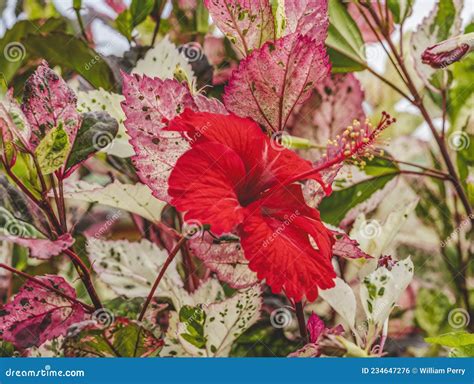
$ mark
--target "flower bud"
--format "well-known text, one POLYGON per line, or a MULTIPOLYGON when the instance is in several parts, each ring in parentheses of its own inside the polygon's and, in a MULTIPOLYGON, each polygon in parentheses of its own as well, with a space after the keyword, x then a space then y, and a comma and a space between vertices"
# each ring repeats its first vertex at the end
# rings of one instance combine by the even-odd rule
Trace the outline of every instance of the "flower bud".
POLYGON ((429 65, 433 68, 437 69, 444 68, 453 63, 458 61, 468 53, 474 49, 474 33, 468 33, 470 34, 460 35, 436 44, 426 49, 421 56, 423 63, 429 65))

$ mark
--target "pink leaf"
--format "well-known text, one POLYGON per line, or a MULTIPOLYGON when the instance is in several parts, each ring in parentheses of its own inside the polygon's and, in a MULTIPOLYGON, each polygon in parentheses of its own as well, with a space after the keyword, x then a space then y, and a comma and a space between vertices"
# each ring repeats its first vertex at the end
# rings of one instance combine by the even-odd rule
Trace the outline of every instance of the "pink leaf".
POLYGON ((240 63, 238 70, 234 72, 225 90, 224 103, 228 110, 244 117, 250 117, 265 126, 268 130, 276 132, 284 129, 289 117, 296 105, 305 102, 310 95, 312 87, 329 73, 330 64, 323 44, 315 42, 309 37, 302 36, 298 34, 290 34, 276 41, 267 43, 261 48, 255 51, 240 63))
POLYGON ((328 7, 327 0, 285 0, 285 13, 287 25, 287 32, 292 33, 296 32, 313 38, 316 42, 323 43, 326 39, 329 22, 328 13, 328 7))
MULTIPOLYGON (((300 108, 296 108, 289 123, 289 130, 292 135, 299 137, 304 137, 317 144, 325 146, 328 140, 335 138, 337 134, 340 134, 347 126, 351 125, 354 119, 361 121, 365 121, 365 114, 363 110, 364 93, 359 82, 353 74, 338 74, 336 75, 328 76, 323 82, 319 82, 315 87, 311 96, 300 108)), ((306 156, 311 160, 315 160, 321 158, 321 152, 318 148, 309 152, 305 151, 306 156)))
POLYGON ((360 249, 359 244, 356 240, 351 239, 346 233, 340 232, 334 232, 335 236, 336 242, 333 247, 333 255, 349 259, 358 259, 360 258, 371 259, 372 257, 360 249))
MULTIPOLYGON (((307 180, 304 185, 303 190, 304 197, 306 202, 310 207, 317 208, 322 199, 327 196, 326 192, 323 188, 320 183, 314 180, 307 180)), ((323 183, 330 186, 332 185, 339 171, 342 167, 342 162, 332 167, 322 170, 320 173, 323 183)))
POLYGON ((220 243, 214 242, 212 237, 207 233, 201 238, 195 238, 188 241, 190 248, 197 257, 201 259, 208 268, 217 274, 218 278, 222 281, 228 283, 232 288, 239 289, 243 289, 252 286, 258 282, 256 274, 249 269, 248 262, 245 257, 239 242, 224 242, 220 243))
POLYGON ((309 339, 311 343, 316 343, 319 337, 326 328, 326 327, 323 321, 313 312, 310 316, 307 322, 307 328, 309 335, 309 339))
POLYGON ((122 108, 127 118, 124 123, 131 138, 130 142, 134 149, 136 154, 132 159, 137 171, 140 180, 151 188, 154 196, 161 200, 168 201, 167 184, 169 175, 179 157, 189 149, 189 143, 180 133, 163 130, 169 120, 180 114, 186 108, 204 111, 219 111, 219 113, 226 113, 225 108, 217 99, 208 99, 202 95, 192 96, 187 86, 171 79, 164 80, 136 75, 130 75, 123 73, 124 80, 123 85, 123 93, 126 99, 122 103, 122 108))
POLYGON ((208 9, 210 14, 220 30, 224 33, 243 55, 249 54, 252 50, 260 48, 264 43, 275 38, 274 20, 269 0, 205 0, 205 5, 208 9))
POLYGON ((71 143, 73 143, 81 121, 80 115, 76 109, 77 98, 74 93, 60 76, 49 67, 46 61, 42 61, 40 65, 34 73, 26 82, 23 100, 22 109, 26 117, 32 128, 31 145, 33 149, 37 146, 41 139, 48 131, 62 123, 64 128, 68 135, 71 143))
POLYGON ((48 259, 59 254, 73 245, 74 241, 73 237, 69 233, 61 235, 58 239, 52 241, 48 239, 26 238, 7 236, 9 237, 0 237, 0 239, 3 239, 11 241, 21 246, 29 248, 30 252, 30 256, 40 259, 48 259))
MULTIPOLYGON (((0 331, 3 340, 11 342, 19 349, 25 349, 33 346, 37 347, 49 340, 66 334, 68 327, 84 319, 85 313, 82 306, 59 295, 32 281, 28 281, 11 301, 0 309, 0 331)), ((76 299, 76 292, 61 276, 47 275, 38 278, 46 284, 61 291, 72 299, 76 299)))

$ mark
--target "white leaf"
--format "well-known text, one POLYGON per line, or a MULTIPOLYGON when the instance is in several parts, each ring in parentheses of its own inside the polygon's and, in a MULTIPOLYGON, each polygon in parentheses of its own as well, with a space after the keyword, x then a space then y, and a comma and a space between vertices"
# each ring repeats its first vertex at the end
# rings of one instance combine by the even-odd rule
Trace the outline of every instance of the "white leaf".
POLYGON ((338 277, 334 280, 336 285, 332 288, 324 290, 320 290, 320 297, 328 303, 347 323, 352 329, 355 323, 356 307, 356 299, 352 288, 340 278, 338 277))
POLYGON ((384 267, 380 267, 365 278, 362 283, 360 289, 360 296, 362 304, 368 320, 372 320, 377 326, 382 326, 389 315, 393 307, 412 280, 414 271, 414 267, 410 257, 409 257, 395 264, 390 271, 384 267))
POLYGON ((167 333, 165 337, 165 345, 160 354, 162 356, 177 356, 212 357, 224 357, 229 355, 233 342, 260 318, 260 313, 262 305, 261 290, 260 286, 255 286, 244 291, 237 292, 234 296, 223 301, 201 306, 206 315, 203 333, 206 343, 205 347, 199 348, 187 341, 182 335, 187 332, 187 324, 179 322, 178 313, 174 311, 170 318, 170 325, 167 333))
POLYGON ((241 291, 225 301, 207 306, 206 311, 207 316, 204 331, 204 333, 207 338, 206 348, 208 356, 214 356, 219 357, 228 356, 233 343, 239 336, 259 319, 262 302, 260 286, 255 286, 245 291, 241 291))
POLYGON ((418 27, 411 37, 411 42, 410 42, 415 68, 425 85, 434 90, 437 89, 429 82, 436 70, 428 65, 422 63, 421 56, 424 50, 438 43, 461 33, 461 13, 463 6, 463 0, 441 0, 436 2, 429 15, 423 19, 422 23, 418 27), (450 11, 454 11, 453 19, 448 22, 446 15, 450 11))
POLYGON ((92 184, 82 181, 66 184, 64 188, 64 194, 65 198, 100 204, 119 209, 136 214, 150 221, 155 222, 160 220, 160 215, 165 203, 155 198, 152 194, 151 190, 145 185, 140 183, 134 184, 123 184, 116 180, 104 187, 96 184, 92 184))
MULTIPOLYGON (((0 262, 7 265, 12 265, 13 247, 13 243, 8 241, 0 241, 0 262)), ((7 269, 0 268, 0 294, 6 294, 10 283, 11 272, 6 270, 7 269)))
POLYGON ((172 311, 170 313, 168 327, 166 334, 164 338, 164 345, 160 353, 160 357, 192 357, 193 355, 186 350, 181 342, 181 340, 179 337, 179 329, 180 325, 178 312, 172 311))
POLYGON ((350 237, 358 242, 361 249, 374 258, 367 261, 359 272, 359 276, 362 278, 376 269, 379 257, 386 253, 393 240, 405 223, 408 217, 414 210, 419 200, 415 200, 404 204, 401 208, 396 210, 389 214, 384 223, 382 224, 376 220, 366 220, 364 213, 359 215, 354 223, 353 228, 350 233, 350 237))
POLYGON ((205 306, 214 302, 220 301, 225 298, 225 294, 223 289, 219 281, 215 278, 211 278, 202 283, 193 293, 189 293, 184 289, 179 290, 175 302, 176 303, 175 307, 180 308, 185 305, 195 306, 199 305, 203 305, 205 306))
POLYGON ((190 81, 194 78, 194 73, 190 65, 184 55, 179 52, 177 47, 170 41, 168 36, 166 36, 161 40, 155 46, 146 53, 144 58, 138 61, 136 66, 131 73, 137 74, 146 75, 152 78, 157 77, 163 80, 166 79, 173 79, 177 67, 180 67, 190 81))
POLYGON ((77 106, 79 112, 83 113, 97 111, 105 111, 118 122, 119 126, 118 132, 111 144, 105 147, 102 151, 108 154, 124 158, 130 157, 134 155, 134 151, 133 148, 129 142, 130 139, 123 123, 125 116, 120 104, 125 98, 121 94, 111 93, 101 88, 97 90, 91 90, 86 92, 80 91, 77 92, 78 101, 77 106))
MULTIPOLYGON (((88 238, 87 248, 92 265, 101 280, 115 292, 128 298, 141 297, 147 297, 154 282, 161 268, 168 256, 168 252, 159 248, 153 243, 147 240, 143 240, 139 242, 130 242, 126 240, 112 241, 106 241, 93 238, 88 238)), ((170 298, 175 304, 175 298, 183 284, 177 272, 175 259, 168 268, 154 296, 170 298)))

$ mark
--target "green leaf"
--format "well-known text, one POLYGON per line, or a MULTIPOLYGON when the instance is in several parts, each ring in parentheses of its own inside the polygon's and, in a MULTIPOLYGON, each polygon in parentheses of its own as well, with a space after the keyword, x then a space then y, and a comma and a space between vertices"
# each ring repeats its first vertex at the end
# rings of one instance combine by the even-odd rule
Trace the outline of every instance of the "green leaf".
MULTIPOLYGON (((87 357, 139 357, 156 356, 158 349, 161 345, 161 341, 154 336, 152 332, 144 328, 141 324, 122 317, 117 317, 114 321, 105 328, 98 324, 77 324, 78 330, 67 335, 64 342, 64 352, 66 356, 87 357)), ((104 318, 113 320, 115 318, 110 316, 104 318)), ((103 310, 106 314, 111 312, 108 310, 103 310)))
POLYGON ((132 36, 131 35, 133 30, 132 25, 132 18, 131 13, 129 9, 125 10, 119 14, 115 21, 115 25, 117 30, 130 41, 132 36))
POLYGON ((17 72, 28 60, 31 54, 26 45, 24 40, 28 35, 28 40, 34 34, 47 33, 56 30, 61 30, 65 28, 66 24, 63 19, 53 18, 42 22, 38 20, 24 20, 16 22, 12 28, 6 31, 2 39, 0 39, 0 66, 3 79, 9 84, 17 72))
POLYGON ((453 76, 453 85, 449 91, 448 111, 452 124, 454 130, 459 129, 464 125, 471 114, 474 107, 474 84, 472 81, 472 74, 474 70, 474 55, 471 54, 466 56, 460 61, 452 64, 451 69, 453 76))
POLYGON ((420 327, 429 335, 434 335, 440 331, 446 321, 451 304, 448 298, 441 292, 435 289, 431 289, 421 288, 418 294, 415 314, 416 320, 420 327))
POLYGON ((336 225, 336 227, 339 223, 352 208, 366 200, 374 193, 378 190, 383 188, 389 181, 395 177, 397 173, 390 173, 392 174, 376 176, 353 185, 347 188, 335 191, 327 198, 323 199, 319 207, 323 221, 329 224, 336 225))
POLYGON ((135 322, 131 322, 123 325, 117 325, 114 334, 114 341, 113 345, 115 350, 120 356, 127 357, 139 357, 145 355, 149 352, 148 339, 155 341, 156 340, 151 333, 135 322))
POLYGON ((459 357, 457 358, 464 357, 474 357, 474 344, 470 344, 470 345, 463 346, 455 348, 453 348, 450 352, 450 357, 459 357))
POLYGON ((51 66, 58 65, 66 69, 73 70, 89 82, 96 88, 104 88, 109 90, 115 87, 115 81, 113 73, 108 65, 99 54, 89 47, 87 43, 81 39, 75 36, 60 32, 53 32, 48 34, 34 35, 30 35, 25 41, 25 46, 28 52, 35 56, 45 58, 51 66))
POLYGON ((340 72, 359 71, 365 69, 365 61, 364 41, 358 27, 348 12, 343 3, 337 0, 329 0, 329 19, 330 23, 328 31, 328 36, 326 40, 326 44, 329 48, 329 54, 333 68, 333 72, 340 72))
POLYGON ((71 146, 68 135, 61 125, 49 131, 39 144, 35 151, 38 160, 39 166, 44 175, 51 174, 62 166, 66 160, 71 146))
POLYGON ((135 27, 142 23, 154 9, 154 0, 132 0, 132 2, 129 9, 124 10, 123 12, 119 14, 115 22, 117 30, 123 35, 130 41, 132 37, 132 33, 135 27))
POLYGON ((66 164, 66 171, 86 160, 89 156, 111 144, 118 131, 118 122, 107 113, 105 112, 89 112, 83 114, 82 124, 77 133, 76 137, 66 164))
POLYGON ((132 29, 142 23, 152 11, 154 6, 154 0, 132 0, 130 7, 131 18, 132 24, 132 29))
POLYGON ((16 161, 12 169, 12 171, 15 175, 28 189, 35 197, 40 198, 41 186, 38 177, 36 168, 34 164, 31 156, 25 153, 17 152, 16 161))
POLYGON ((188 305, 184 305, 179 312, 179 318, 180 322, 185 324, 186 333, 182 333, 181 336, 187 341, 198 348, 202 348, 205 347, 207 339, 204 335, 204 324, 206 320, 206 314, 202 308, 198 307, 193 307, 188 305))
POLYGON ((199 33, 205 34, 208 32, 209 28, 209 13, 207 9, 204 5, 204 1, 199 1, 196 10, 196 31, 199 33))
POLYGON ((35 0, 23 0, 23 10, 29 20, 45 19, 47 18, 60 16, 60 14, 57 10, 55 6, 53 1, 35 0))
POLYGON ((376 176, 393 173, 398 173, 400 170, 396 163, 388 159, 377 157, 375 157, 371 160, 366 160, 366 164, 363 170, 367 175, 376 176))
POLYGON ((411 15, 413 3, 413 0, 387 0, 387 4, 393 16, 394 21, 398 24, 403 23, 406 18, 411 15))
POLYGON ((442 335, 431 337, 425 338, 426 342, 434 344, 439 344, 444 346, 456 348, 457 347, 462 347, 474 344, 474 334, 465 332, 451 332, 442 335))

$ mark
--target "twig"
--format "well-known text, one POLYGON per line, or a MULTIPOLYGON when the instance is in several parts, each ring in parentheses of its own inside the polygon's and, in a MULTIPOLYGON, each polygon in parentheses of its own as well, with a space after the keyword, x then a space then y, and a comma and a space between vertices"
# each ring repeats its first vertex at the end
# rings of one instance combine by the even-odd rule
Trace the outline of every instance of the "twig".
POLYGON ((63 252, 70 257, 73 262, 80 277, 83 282, 85 287, 88 292, 91 299, 94 305, 95 309, 99 309, 103 307, 100 299, 97 294, 93 285, 89 269, 87 267, 76 253, 70 249, 63 250, 63 252))
POLYGON ((309 342, 305 319, 303 306, 301 301, 295 303, 295 310, 298 322, 301 339, 302 338, 306 344, 309 342))
MULTIPOLYGON (((468 198, 464 190, 461 185, 460 181, 453 163, 450 157, 444 141, 438 134, 431 118, 424 104, 422 99, 415 86, 402 59, 398 53, 389 33, 384 32, 384 36, 400 68, 404 75, 406 82, 406 84, 413 97, 412 103, 419 109, 423 117, 427 123, 437 143, 451 178, 449 179, 453 185, 463 205, 468 216, 470 217, 471 223, 474 227, 474 215, 468 198)), ((380 21, 376 13, 369 4, 366 4, 366 8, 368 9, 377 25, 380 25, 380 21)))
POLYGON ((153 285, 143 306, 140 314, 137 321, 142 321, 146 312, 147 308, 154 296, 156 290, 159 284, 167 269, 180 249, 187 239, 183 235, 178 241, 173 250, 169 253, 168 257, 162 267, 153 285))
POLYGON ((89 42, 86 31, 85 30, 81 14, 80 13, 81 8, 73 7, 80 29, 82 36, 87 43, 89 42))

